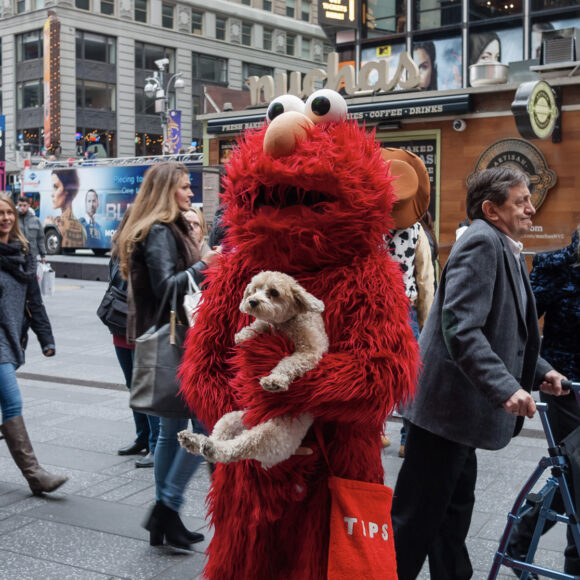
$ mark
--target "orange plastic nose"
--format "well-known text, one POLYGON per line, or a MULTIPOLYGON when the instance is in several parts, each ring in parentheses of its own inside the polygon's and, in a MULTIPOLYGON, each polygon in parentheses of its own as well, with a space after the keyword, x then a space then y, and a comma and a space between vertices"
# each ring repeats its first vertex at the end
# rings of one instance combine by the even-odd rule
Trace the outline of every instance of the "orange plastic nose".
POLYGON ((303 114, 295 111, 289 111, 278 116, 269 125, 264 138, 263 147, 263 152, 276 158, 279 157, 292 154, 294 151, 298 142, 304 140, 307 135, 307 129, 315 124, 303 114))

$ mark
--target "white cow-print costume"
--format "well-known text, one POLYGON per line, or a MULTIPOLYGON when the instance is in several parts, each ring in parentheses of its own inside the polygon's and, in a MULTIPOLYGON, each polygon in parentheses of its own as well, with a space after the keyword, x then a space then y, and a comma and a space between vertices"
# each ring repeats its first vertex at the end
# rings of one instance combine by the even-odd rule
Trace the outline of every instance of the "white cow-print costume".
POLYGON ((415 274, 415 252, 419 237, 420 223, 418 222, 411 227, 404 229, 390 231, 392 237, 384 236, 386 246, 394 260, 399 263, 402 271, 406 294, 410 301, 414 301, 418 297, 418 292, 415 274))

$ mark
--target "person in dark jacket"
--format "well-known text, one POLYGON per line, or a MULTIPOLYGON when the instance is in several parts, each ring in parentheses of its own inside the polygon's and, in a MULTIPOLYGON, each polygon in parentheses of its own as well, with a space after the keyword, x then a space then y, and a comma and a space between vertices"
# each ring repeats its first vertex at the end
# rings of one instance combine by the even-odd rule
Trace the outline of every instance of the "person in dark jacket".
MULTIPOLYGON (((538 317, 544 315, 543 338, 541 349, 541 356, 573 381, 580 381, 580 249, 579 244, 580 226, 573 233, 571 243, 566 247, 550 252, 538 254, 534 257, 530 280, 535 298, 538 317)), ((573 392, 559 397, 540 392, 541 400, 548 403, 548 417, 555 439, 559 443, 580 425, 580 409, 573 392)), ((508 548, 509 554, 521 560, 525 560, 531 540, 539 515, 540 504, 524 516, 519 524, 514 527, 508 548)), ((568 528, 568 544, 565 550, 565 564, 564 571, 569 574, 580 575, 580 559, 570 529, 568 528)), ((560 513, 564 513, 564 506, 561 493, 557 489, 551 507, 560 513)), ((543 532, 548 531, 555 523, 548 520, 543 532)), ((570 490, 574 498, 574 489, 570 490)))
POLYGON ((2 414, 2 424, 0 428, 12 457, 26 479, 32 492, 37 495, 55 490, 67 481, 68 477, 49 473, 38 464, 22 416, 22 400, 15 373, 16 369, 23 364, 27 330, 29 325, 37 335, 44 355, 53 356, 56 352, 50 324, 42 300, 36 276, 36 258, 30 253, 28 242, 19 228, 16 207, 8 196, 0 195, 0 404, 2 414))
MULTIPOLYGON (((136 460, 135 466, 139 468, 154 467, 154 453, 159 431, 159 417, 133 411, 133 415, 136 433, 136 438, 132 443, 118 449, 118 455, 124 456, 138 454, 146 450, 146 455, 136 460)), ((113 342, 117 359, 124 375, 127 388, 131 389, 134 353, 134 345, 129 343, 126 338, 126 318, 123 327, 108 327, 113 337, 113 342)), ((120 296, 127 298, 127 281, 121 276, 117 240, 127 221, 130 214, 131 205, 126 210, 122 220, 111 240, 111 258, 109 264, 109 271, 110 285, 116 289, 120 296)))
POLYGON ((17 205, 19 226, 22 233, 28 241, 29 245, 29 253, 36 258, 40 258, 42 262, 46 262, 46 253, 44 236, 44 232, 40 221, 36 216, 30 205, 30 200, 26 197, 19 197, 17 205))
MULTIPOLYGON (((190 226, 182 213, 190 208, 192 195, 187 167, 174 162, 160 162, 147 171, 126 224, 119 236, 118 243, 121 271, 128 280, 128 304, 127 337, 130 343, 146 331, 156 322, 163 298, 167 289, 176 286, 178 297, 178 315, 181 320, 187 320, 181 304, 188 285, 188 272, 199 286, 203 284, 205 267, 219 254, 215 251, 207 252, 201 261, 198 248, 190 234, 190 226)), ((190 544, 204 540, 203 534, 187 531, 179 517, 179 510, 183 502, 183 491, 202 459, 189 453, 178 444, 177 433, 187 427, 188 419, 161 417, 159 435, 155 451, 154 467, 156 486, 156 503, 145 526, 150 533, 150 545, 162 544, 164 538, 173 546, 188 549, 190 544)), ((169 321, 169 305, 165 306, 161 321, 169 321)), ((193 418, 193 431, 204 432, 202 426, 193 418)))

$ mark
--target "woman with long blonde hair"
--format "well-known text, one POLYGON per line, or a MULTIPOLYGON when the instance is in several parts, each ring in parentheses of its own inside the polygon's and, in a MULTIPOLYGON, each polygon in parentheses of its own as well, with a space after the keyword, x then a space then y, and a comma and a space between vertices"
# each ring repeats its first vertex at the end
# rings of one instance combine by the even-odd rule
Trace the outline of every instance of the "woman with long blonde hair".
POLYGON ((67 481, 67 477, 50 473, 40 467, 32 447, 22 416, 22 399, 14 371, 24 363, 24 351, 28 326, 35 332, 45 356, 53 356, 55 352, 54 340, 50 324, 42 300, 36 274, 36 256, 31 255, 28 243, 20 229, 15 205, 10 197, 0 194, 0 318, 3 322, 0 326, 0 406, 2 413, 2 424, 0 428, 12 457, 26 479, 32 492, 36 495, 53 491, 67 481))
MULTIPOLYGON (((190 208, 192 195, 188 170, 185 166, 174 162, 160 162, 147 171, 128 219, 117 240, 121 271, 128 281, 128 303, 127 336, 130 343, 150 328, 156 321, 163 297, 167 289, 176 286, 180 306, 188 284, 188 273, 201 285, 206 267, 217 255, 217 251, 210 251, 201 259, 199 249, 190 234, 190 226, 182 213, 190 208)), ((183 502, 183 492, 201 459, 188 453, 178 445, 177 433, 187 427, 188 418, 179 419, 160 417, 158 438, 154 453, 154 467, 156 486, 156 503, 145 526, 150 533, 150 545, 158 545, 164 541, 176 547, 188 549, 190 544, 204 540, 202 534, 188 531, 179 518, 179 510, 183 502)), ((169 320, 169 305, 165 305, 162 315, 164 323, 169 320)), ((193 431, 204 432, 200 424, 193 418, 193 431)), ((178 314, 182 320, 186 320, 182 307, 178 306, 178 314)))

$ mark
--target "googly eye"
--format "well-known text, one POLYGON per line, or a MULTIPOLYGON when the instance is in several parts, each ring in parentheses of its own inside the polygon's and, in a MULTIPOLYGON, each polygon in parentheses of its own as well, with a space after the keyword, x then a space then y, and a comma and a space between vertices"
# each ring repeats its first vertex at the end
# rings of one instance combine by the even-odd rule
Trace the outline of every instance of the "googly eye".
POLYGON ((290 111, 294 111, 304 113, 305 106, 303 101, 295 95, 285 94, 278 97, 273 101, 269 105, 266 116, 267 122, 270 123, 275 118, 283 113, 290 111))
POLYGON ((305 107, 305 114, 315 123, 337 122, 345 120, 347 116, 347 104, 343 97, 335 91, 328 89, 322 89, 313 93, 306 102, 305 107))

